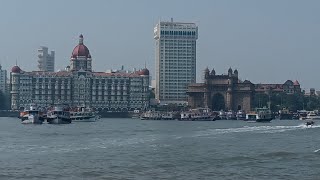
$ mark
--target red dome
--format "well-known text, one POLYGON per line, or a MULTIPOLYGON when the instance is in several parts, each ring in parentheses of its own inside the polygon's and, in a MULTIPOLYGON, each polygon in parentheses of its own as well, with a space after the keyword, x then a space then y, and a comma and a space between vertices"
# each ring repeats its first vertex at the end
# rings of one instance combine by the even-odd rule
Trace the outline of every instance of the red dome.
POLYGON ((13 67, 12 68, 11 72, 14 73, 20 73, 21 71, 21 70, 17 65, 13 67))
POLYGON ((72 53, 72 57, 83 56, 87 57, 87 59, 90 55, 89 50, 85 45, 81 44, 77 45, 74 49, 72 53))
POLYGON ((72 54, 72 58, 76 58, 78 56, 83 56, 87 58, 91 58, 91 56, 89 50, 83 43, 83 36, 82 33, 79 37, 79 43, 73 50, 72 54))
POLYGON ((141 75, 149 75, 149 70, 145 68, 146 69, 142 69, 141 72, 140 70, 138 74, 141 75))

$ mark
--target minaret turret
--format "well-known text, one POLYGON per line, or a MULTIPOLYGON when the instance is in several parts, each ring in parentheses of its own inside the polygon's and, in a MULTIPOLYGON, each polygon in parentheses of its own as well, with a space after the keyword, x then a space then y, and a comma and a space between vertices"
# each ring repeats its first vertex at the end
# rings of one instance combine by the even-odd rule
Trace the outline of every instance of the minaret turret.
POLYGON ((216 73, 214 69, 214 67, 211 72, 211 74, 213 77, 216 73))
POLYGON ((234 74, 237 78, 238 76, 238 70, 236 68, 234 71, 234 74))
POLYGON ((230 67, 228 71, 228 75, 230 78, 233 74, 232 73, 232 68, 230 67))

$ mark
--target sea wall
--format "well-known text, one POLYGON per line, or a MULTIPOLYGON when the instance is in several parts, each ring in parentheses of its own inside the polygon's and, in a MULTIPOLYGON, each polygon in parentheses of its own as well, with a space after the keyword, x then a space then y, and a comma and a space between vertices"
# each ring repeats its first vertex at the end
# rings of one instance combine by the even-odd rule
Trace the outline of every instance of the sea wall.
POLYGON ((0 117, 18 117, 19 115, 19 111, 4 110, 0 110, 0 117))
POLYGON ((98 113, 101 117, 102 118, 130 118, 132 117, 132 113, 130 112, 117 112, 105 111, 101 111, 98 113))

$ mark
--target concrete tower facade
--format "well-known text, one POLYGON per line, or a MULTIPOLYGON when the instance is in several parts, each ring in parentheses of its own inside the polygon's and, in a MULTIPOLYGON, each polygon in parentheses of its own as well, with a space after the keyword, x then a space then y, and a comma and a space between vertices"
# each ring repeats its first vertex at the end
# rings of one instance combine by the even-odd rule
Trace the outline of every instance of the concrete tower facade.
POLYGON ((174 22, 171 18, 171 22, 159 22, 154 29, 155 48, 156 72, 156 85, 155 89, 156 97, 159 100, 161 104, 167 104, 171 103, 178 104, 186 104, 188 97, 186 93, 189 83, 196 83, 196 41, 198 38, 198 28, 195 23, 188 23, 174 22))
POLYGON ((51 51, 50 55, 48 52, 48 47, 41 46, 38 50, 38 59, 39 57, 38 64, 39 62, 38 67, 40 71, 43 71, 54 72, 55 60, 55 52, 53 51, 51 51))
POLYGON ((6 70, 2 70, 2 67, 0 63, 0 91, 5 94, 6 92, 7 94, 6 90, 7 84, 7 72, 6 70))

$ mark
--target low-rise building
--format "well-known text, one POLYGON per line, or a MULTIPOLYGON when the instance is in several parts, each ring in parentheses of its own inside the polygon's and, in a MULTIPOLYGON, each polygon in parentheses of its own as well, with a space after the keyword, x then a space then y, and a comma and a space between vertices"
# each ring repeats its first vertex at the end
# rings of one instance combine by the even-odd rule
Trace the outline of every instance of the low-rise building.
POLYGON ((260 84, 255 84, 255 92, 258 93, 281 93, 283 92, 287 94, 301 93, 301 88, 299 83, 297 80, 293 82, 294 81, 288 80, 285 83, 281 84, 264 84, 258 83, 260 84))

